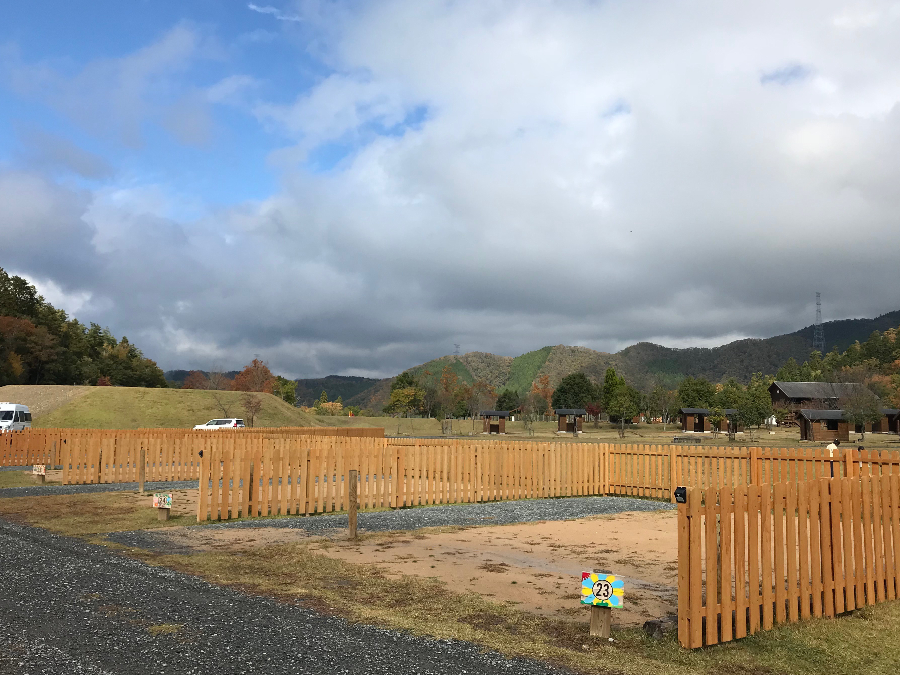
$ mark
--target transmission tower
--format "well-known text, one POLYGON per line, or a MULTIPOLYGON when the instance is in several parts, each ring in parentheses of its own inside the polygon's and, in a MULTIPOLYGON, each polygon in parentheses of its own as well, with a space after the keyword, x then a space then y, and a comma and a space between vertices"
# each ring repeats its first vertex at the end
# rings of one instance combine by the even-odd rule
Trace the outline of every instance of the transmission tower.
POLYGON ((454 356, 459 356, 459 354, 460 344, 454 343, 454 356))
POLYGON ((813 349, 819 351, 823 356, 825 353, 825 347, 824 328, 822 323, 821 302, 821 292, 816 292, 816 318, 814 326, 813 341, 813 349))

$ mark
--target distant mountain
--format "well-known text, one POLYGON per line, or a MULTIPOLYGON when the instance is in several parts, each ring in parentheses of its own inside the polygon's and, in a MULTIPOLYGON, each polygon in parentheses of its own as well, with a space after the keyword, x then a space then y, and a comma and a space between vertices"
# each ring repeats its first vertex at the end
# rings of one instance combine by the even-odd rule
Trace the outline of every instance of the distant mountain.
MULTIPOLYGON (((500 356, 483 352, 472 352, 459 356, 444 356, 408 370, 419 377, 437 379, 448 364, 462 382, 486 381, 499 392, 506 387, 524 393, 539 376, 547 374, 553 387, 564 377, 572 372, 583 372, 595 382, 601 382, 607 368, 612 367, 638 389, 648 391, 658 384, 673 388, 686 376, 701 377, 717 382, 733 377, 746 384, 755 371, 773 375, 791 356, 802 364, 812 350, 813 327, 809 326, 793 333, 762 339, 739 340, 719 347, 676 349, 645 342, 638 343, 612 354, 586 348, 561 345, 539 349, 516 357, 500 356)), ((874 332, 900 327, 900 310, 871 319, 851 319, 824 323, 827 350, 837 347, 841 352, 856 341, 864 341, 874 332)), ((389 396, 390 377, 355 394, 352 403, 378 411, 386 404, 389 396)))
POLYGON ((332 375, 323 378, 307 379, 299 379, 296 394, 297 405, 311 406, 319 398, 324 390, 329 401, 334 401, 341 397, 344 403, 350 405, 363 405, 352 400, 361 393, 372 388, 381 381, 377 379, 361 377, 332 375))

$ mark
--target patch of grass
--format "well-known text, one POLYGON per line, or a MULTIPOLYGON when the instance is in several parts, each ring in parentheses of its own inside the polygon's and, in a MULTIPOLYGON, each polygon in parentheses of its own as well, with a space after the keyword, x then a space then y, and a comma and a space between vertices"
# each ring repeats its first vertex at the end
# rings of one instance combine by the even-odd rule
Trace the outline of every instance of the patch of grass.
POLYGON ((146 506, 135 502, 133 494, 113 493, 57 495, 10 498, 0 499, 0 516, 12 521, 43 528, 63 535, 89 538, 110 532, 178 526, 196 524, 196 514, 174 516, 167 521, 157 521, 157 510, 150 507, 150 496, 146 497, 146 506))
MULTIPOLYGON (((123 387, 96 387, 79 397, 75 398, 45 415, 35 418, 34 426, 42 428, 60 427, 65 428, 126 429, 147 428, 188 428, 218 417, 245 417, 241 402, 242 392, 218 392, 199 390, 123 387), (217 403, 217 398, 224 404, 228 414, 217 403)), ((256 426, 272 427, 283 426, 320 426, 314 418, 270 394, 256 394, 263 402, 262 410, 256 420, 256 426)))
MULTIPOLYGON (((30 470, 26 471, 0 471, 0 489, 4 488, 27 487, 35 486, 40 484, 32 474, 30 470)), ((51 485, 60 483, 57 481, 53 481, 47 480, 45 484, 51 485)))

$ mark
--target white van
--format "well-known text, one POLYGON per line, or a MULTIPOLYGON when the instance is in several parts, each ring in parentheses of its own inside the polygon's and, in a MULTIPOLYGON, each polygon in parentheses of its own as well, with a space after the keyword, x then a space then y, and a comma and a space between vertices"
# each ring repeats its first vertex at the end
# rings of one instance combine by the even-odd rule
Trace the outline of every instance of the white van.
POLYGON ((32 417, 28 407, 24 405, 6 402, 0 402, 0 433, 8 431, 18 431, 31 428, 32 417))

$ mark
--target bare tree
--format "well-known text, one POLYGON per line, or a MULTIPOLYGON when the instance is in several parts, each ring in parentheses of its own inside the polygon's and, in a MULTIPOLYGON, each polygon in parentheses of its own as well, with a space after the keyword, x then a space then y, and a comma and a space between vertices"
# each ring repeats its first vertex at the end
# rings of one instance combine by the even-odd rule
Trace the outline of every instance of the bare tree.
POLYGON ((222 412, 224 417, 229 418, 231 417, 230 410, 231 403, 228 394, 225 392, 217 390, 212 390, 211 395, 217 406, 222 412))
POLYGON ((207 377, 208 389, 213 390, 225 391, 231 389, 231 381, 220 368, 216 367, 210 371, 207 377))
POLYGON ((256 416, 258 416, 262 408, 262 402, 258 396, 248 393, 244 393, 241 398, 241 403, 245 414, 245 418, 248 422, 248 426, 253 427, 256 416))

